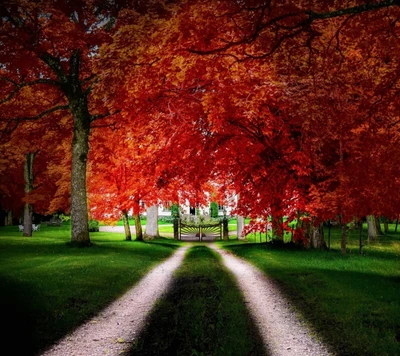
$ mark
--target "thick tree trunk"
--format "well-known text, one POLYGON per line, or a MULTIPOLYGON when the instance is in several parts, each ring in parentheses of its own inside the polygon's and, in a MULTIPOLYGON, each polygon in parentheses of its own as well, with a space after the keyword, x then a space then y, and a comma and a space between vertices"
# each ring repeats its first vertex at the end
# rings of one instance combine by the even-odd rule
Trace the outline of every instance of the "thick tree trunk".
POLYGON ((140 215, 138 214, 134 214, 133 216, 135 221, 136 239, 136 241, 143 241, 143 233, 141 224, 140 219, 140 215))
POLYGON ((347 228, 346 224, 341 224, 341 252, 342 254, 346 254, 347 236, 347 228))
POLYGON ((284 241, 283 219, 283 217, 280 217, 272 216, 272 238, 277 241, 284 241))
POLYGON ((154 238, 159 237, 158 222, 158 207, 157 205, 153 205, 147 209, 147 216, 146 227, 145 236, 149 238, 154 238))
POLYGON ((368 241, 371 242, 375 241, 378 239, 379 233, 377 226, 377 222, 375 216, 373 215, 368 215, 366 221, 367 219, 368 231, 368 241))
POLYGON ((379 236, 383 235, 383 232, 381 227, 380 220, 378 217, 375 217, 377 230, 378 231, 378 235, 381 235, 379 236))
POLYGON ((12 210, 10 210, 6 212, 5 222, 5 226, 9 226, 12 225, 13 221, 13 217, 12 210))
POLYGON ((124 225, 125 235, 127 241, 131 241, 132 240, 130 228, 129 222, 128 215, 126 211, 123 211, 122 216, 124 225))
POLYGON ((33 208, 31 204, 25 203, 24 206, 24 225, 23 236, 30 237, 32 236, 32 224, 33 208))
POLYGON ((385 234, 389 233, 389 223, 388 218, 384 217, 384 232, 385 234))
POLYGON ((238 239, 244 239, 244 236, 243 238, 242 234, 244 227, 245 221, 244 217, 238 215, 237 218, 237 235, 238 239))
POLYGON ((83 118, 83 115, 77 113, 74 118, 75 125, 72 146, 72 160, 71 183, 71 241, 84 245, 90 245, 90 241, 88 223, 88 214, 87 197, 86 182, 87 160, 89 149, 89 124, 88 120, 83 118))
POLYGON ((69 62, 69 70, 68 74, 61 63, 61 59, 46 52, 42 54, 41 58, 52 70, 58 78, 61 89, 67 97, 69 109, 73 117, 72 159, 71 180, 71 242, 83 245, 90 245, 86 183, 86 177, 87 163, 89 148, 89 138, 91 121, 93 119, 89 112, 87 97, 88 93, 83 91, 81 84, 80 69, 81 50, 76 48, 71 55, 69 62))
POLYGON ((322 249, 327 249, 327 246, 325 242, 324 237, 323 225, 322 222, 319 226, 315 226, 311 223, 310 231, 309 246, 310 248, 319 249, 324 250, 322 249))
POLYGON ((363 223, 362 219, 359 223, 359 254, 362 254, 362 250, 364 245, 363 242, 363 223))
MULTIPOLYGON (((37 153, 27 153, 24 165, 24 177, 25 185, 24 189, 26 198, 34 188, 34 182, 33 167, 34 159, 37 153)), ((29 203, 24 203, 24 225, 23 236, 32 237, 32 228, 33 206, 29 203)))

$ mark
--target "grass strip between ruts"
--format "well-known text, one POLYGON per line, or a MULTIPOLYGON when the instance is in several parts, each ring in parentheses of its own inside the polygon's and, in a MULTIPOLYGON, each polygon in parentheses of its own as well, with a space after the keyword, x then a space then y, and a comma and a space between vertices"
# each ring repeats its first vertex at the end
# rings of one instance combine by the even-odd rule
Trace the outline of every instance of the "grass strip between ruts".
POLYGON ((196 246, 189 250, 183 264, 176 273, 173 284, 169 292, 157 304, 147 321, 147 325, 138 338, 131 350, 131 355, 266 355, 265 351, 259 334, 247 310, 242 296, 232 276, 222 265, 218 255, 205 246, 196 246))

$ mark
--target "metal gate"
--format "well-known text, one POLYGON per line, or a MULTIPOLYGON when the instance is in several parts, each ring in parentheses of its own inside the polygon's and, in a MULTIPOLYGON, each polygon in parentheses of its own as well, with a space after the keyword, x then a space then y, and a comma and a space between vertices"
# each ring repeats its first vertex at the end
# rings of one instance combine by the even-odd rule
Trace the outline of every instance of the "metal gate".
POLYGON ((179 240, 191 240, 208 241, 212 241, 216 239, 222 239, 223 229, 222 222, 218 222, 213 224, 202 224, 196 225, 190 224, 186 224, 179 220, 179 240))

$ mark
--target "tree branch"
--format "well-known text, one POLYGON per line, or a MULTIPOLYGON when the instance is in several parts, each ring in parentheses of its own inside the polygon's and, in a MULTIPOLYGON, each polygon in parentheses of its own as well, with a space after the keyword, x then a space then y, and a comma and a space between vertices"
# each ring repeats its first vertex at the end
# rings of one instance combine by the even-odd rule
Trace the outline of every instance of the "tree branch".
POLYGON ((93 75, 81 82, 83 83, 92 79, 95 78, 93 81, 86 89, 83 93, 86 97, 89 95, 92 90, 94 85, 98 82, 99 78, 98 76, 93 75))
POLYGON ((0 99, 0 104, 2 104, 11 100, 22 88, 41 84, 46 84, 54 86, 60 86, 60 83, 57 81, 49 79, 40 79, 30 82, 26 82, 22 81, 18 83, 13 80, 9 78, 1 77, 0 80, 5 81, 11 83, 15 85, 15 89, 5 98, 1 100, 0 99))
POLYGON ((62 66, 60 59, 46 52, 45 52, 40 57, 42 61, 50 67, 57 76, 61 82, 60 85, 62 84, 66 84, 68 81, 68 79, 62 66))
POLYGON ((9 135, 18 128, 19 124, 24 121, 33 121, 41 119, 41 118, 57 111, 68 110, 69 110, 69 106, 67 105, 58 105, 42 112, 39 114, 35 116, 29 117, 19 117, 3 119, 0 119, 0 121, 6 122, 6 126, 1 130, 0 141, 2 140, 4 136, 9 135))
POLYGON ((6 121, 10 122, 11 121, 21 123, 19 122, 26 121, 34 121, 42 118, 54 112, 59 111, 65 110, 69 110, 69 105, 58 105, 42 112, 39 114, 35 116, 27 117, 17 117, 13 118, 3 119, 0 121, 6 121))
POLYGON ((299 34, 303 31, 306 31, 314 21, 338 17, 346 15, 352 15, 376 10, 384 8, 388 8, 394 6, 400 6, 400 0, 384 0, 378 3, 367 3, 362 5, 321 13, 315 12, 311 10, 284 14, 271 19, 263 23, 261 22, 264 12, 260 16, 257 21, 256 27, 252 33, 234 41, 222 41, 226 43, 219 47, 207 50, 202 50, 191 48, 187 49, 191 53, 203 55, 217 54, 228 50, 233 47, 243 44, 251 44, 258 38, 263 31, 274 26, 279 30, 280 29, 289 31, 289 33, 283 35, 281 39, 278 39, 274 46, 265 55, 252 57, 250 58, 262 58, 273 53, 285 40, 299 34), (282 21, 295 18, 300 16, 300 21, 289 27, 278 24, 282 21))
POLYGON ((72 54, 70 60, 70 67, 69 76, 74 84, 79 82, 79 71, 80 63, 81 51, 78 47, 78 49, 75 49, 72 54))
POLYGON ((118 110, 113 113, 109 113, 109 112, 102 114, 92 115, 90 121, 91 122, 107 117, 115 115, 121 112, 121 110, 118 110))
POLYGON ((339 17, 344 15, 355 14, 371 11, 387 7, 396 6, 400 6, 400 0, 385 0, 378 3, 369 3, 349 8, 336 10, 337 11, 333 11, 322 13, 318 13, 311 11, 305 11, 311 21, 321 19, 325 19, 339 17))

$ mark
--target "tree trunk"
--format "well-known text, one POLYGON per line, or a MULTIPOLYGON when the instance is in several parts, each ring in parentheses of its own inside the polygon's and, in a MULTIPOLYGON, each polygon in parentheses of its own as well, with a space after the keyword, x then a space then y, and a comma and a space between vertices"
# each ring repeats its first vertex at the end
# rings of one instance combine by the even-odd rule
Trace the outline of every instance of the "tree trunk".
POLYGON ((147 218, 146 225, 145 236, 149 238, 155 238, 159 237, 158 222, 158 207, 157 205, 153 205, 147 209, 147 218))
MULTIPOLYGON (((24 168, 24 177, 25 185, 24 189, 26 199, 29 194, 34 188, 34 182, 33 167, 34 159, 37 153, 27 153, 24 168)), ((32 226, 33 208, 32 204, 26 202, 24 205, 24 225, 23 236, 32 237, 32 226)))
POLYGON ((311 225, 310 233, 309 246, 311 248, 323 250, 328 248, 325 242, 324 237, 323 225, 322 222, 319 226, 314 226, 312 223, 311 225))
POLYGON ((24 223, 23 236, 30 237, 32 236, 32 224, 33 208, 31 204, 25 203, 24 206, 24 223))
POLYGON ((346 254, 347 236, 347 228, 346 224, 341 224, 341 252, 342 254, 346 254))
POLYGON ((377 216, 376 219, 375 217, 377 230, 379 236, 383 235, 383 232, 381 227, 380 220, 377 216))
POLYGON ((272 216, 272 222, 271 220, 272 226, 272 237, 274 240, 283 242, 284 240, 283 220, 283 217, 279 217, 277 218, 274 216, 272 216))
POLYGON ((124 225, 125 235, 127 241, 131 241, 132 240, 130 228, 129 222, 128 215, 126 211, 123 211, 122 216, 124 225))
POLYGON ((78 111, 74 116, 74 131, 72 143, 72 160, 71 183, 71 241, 77 243, 84 245, 90 245, 88 221, 87 191, 86 186, 87 159, 89 150, 89 141, 90 123, 84 112, 78 111))
POLYGON ((384 232, 385 234, 389 233, 389 221, 387 217, 382 218, 384 219, 384 232))
POLYGON ((237 235, 238 239, 244 239, 244 236, 243 238, 242 234, 244 227, 245 221, 244 217, 240 216, 237 216, 237 235))
POLYGON ((89 138, 91 121, 93 119, 89 112, 87 97, 88 93, 83 90, 81 85, 80 70, 81 49, 75 49, 72 54, 69 61, 69 73, 66 72, 59 58, 45 52, 41 55, 41 59, 51 68, 58 78, 61 88, 68 100, 69 109, 73 117, 72 159, 71 178, 71 242, 83 245, 90 245, 86 183, 87 161, 89 149, 89 138))
POLYGON ((368 242, 372 242, 377 240, 379 235, 379 233, 377 227, 376 219, 374 215, 368 215, 366 221, 367 219, 368 231, 368 242))
POLYGON ((136 239, 136 241, 143 241, 143 233, 141 224, 140 219, 140 215, 138 214, 134 214, 133 216, 135 221, 136 239))
POLYGON ((12 210, 8 210, 10 211, 7 211, 5 221, 5 226, 9 226, 12 225, 13 221, 13 217, 12 210))
POLYGON ((227 218, 225 212, 224 215, 222 222, 222 235, 224 240, 228 241, 229 239, 228 218, 227 220, 227 218))

